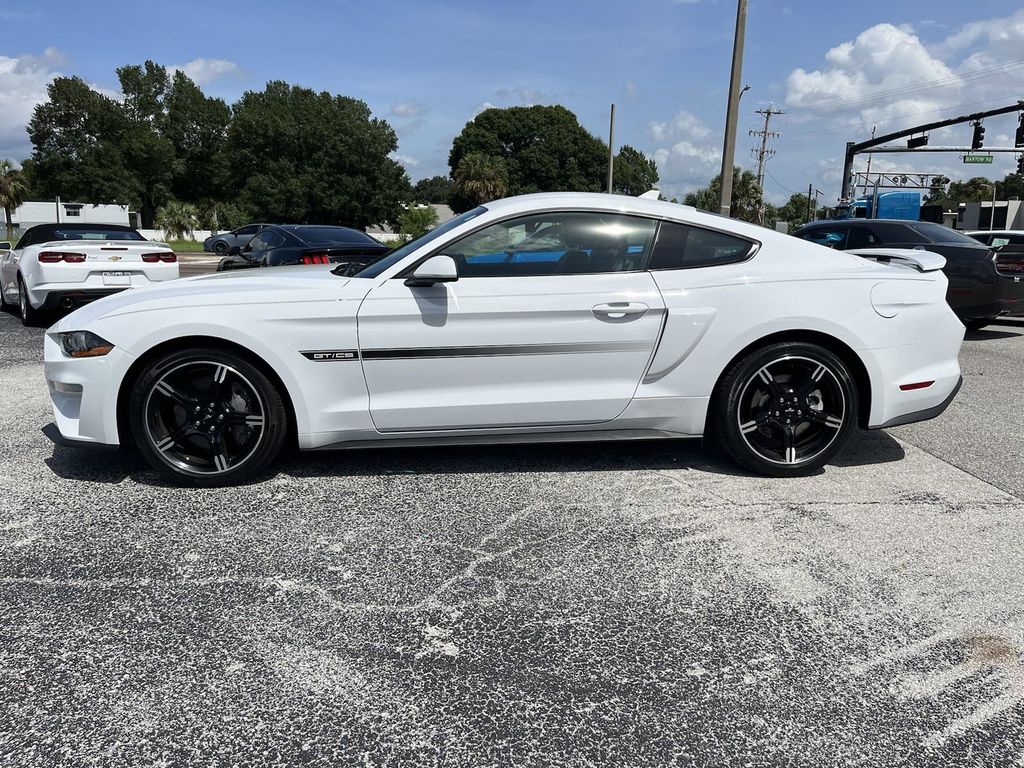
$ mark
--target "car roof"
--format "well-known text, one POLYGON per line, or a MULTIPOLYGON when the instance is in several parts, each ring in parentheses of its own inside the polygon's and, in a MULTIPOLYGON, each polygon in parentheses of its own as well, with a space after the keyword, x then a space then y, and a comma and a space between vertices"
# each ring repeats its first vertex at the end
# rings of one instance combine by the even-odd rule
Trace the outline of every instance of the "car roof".
POLYGON ((642 198, 616 194, 580 192, 548 192, 517 196, 484 203, 483 207, 490 211, 504 215, 525 214, 533 212, 556 209, 598 210, 607 212, 648 216, 730 232, 760 242, 773 236, 782 234, 761 226, 697 209, 692 206, 646 198, 642 198))

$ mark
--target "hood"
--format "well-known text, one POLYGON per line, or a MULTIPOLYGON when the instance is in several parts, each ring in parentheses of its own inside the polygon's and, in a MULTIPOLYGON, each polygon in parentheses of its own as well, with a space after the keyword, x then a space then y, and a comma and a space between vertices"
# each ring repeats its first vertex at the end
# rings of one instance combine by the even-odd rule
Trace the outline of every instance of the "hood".
POLYGON ((359 284, 356 293, 366 293, 372 282, 333 275, 327 267, 298 266, 225 272, 168 281, 137 289, 130 289, 95 301, 69 314, 56 325, 58 331, 80 328, 97 319, 156 310, 187 310, 195 307, 276 303, 292 301, 336 301, 350 296, 352 282, 359 284))

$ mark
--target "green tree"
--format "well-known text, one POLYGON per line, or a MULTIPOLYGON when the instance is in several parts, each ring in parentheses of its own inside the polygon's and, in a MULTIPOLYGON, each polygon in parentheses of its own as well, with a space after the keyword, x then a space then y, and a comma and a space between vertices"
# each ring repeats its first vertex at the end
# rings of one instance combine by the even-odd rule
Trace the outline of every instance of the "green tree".
POLYGON ((794 193, 784 205, 777 209, 776 214, 776 220, 788 222, 791 230, 806 223, 807 222, 809 198, 806 194, 800 193, 794 193))
POLYGON ((272 221, 342 224, 361 229, 386 222, 396 222, 403 203, 412 196, 406 171, 389 155, 397 148, 397 135, 386 121, 374 118, 363 101, 273 81, 262 92, 246 92, 234 108, 224 150, 227 167, 231 169, 226 187, 259 218, 272 221))
POLYGON ((421 207, 414 205, 405 209, 399 217, 399 233, 409 239, 413 239, 425 233, 437 225, 438 217, 436 210, 428 205, 421 207))
POLYGON ((199 224, 199 218, 197 209, 194 205, 174 200, 169 200, 158 209, 155 219, 155 223, 157 227, 164 230, 165 237, 172 239, 182 239, 191 238, 193 232, 199 224))
POLYGON ((606 175, 606 146, 582 127, 573 113, 563 106, 534 106, 487 109, 468 122, 453 142, 448 163, 457 186, 449 201, 456 213, 472 208, 473 202, 460 194, 458 173, 464 157, 478 154, 503 161, 506 186, 504 194, 514 195, 545 191, 600 191, 606 175))
POLYGON ((453 175, 455 180, 450 201, 451 208, 458 212, 464 211, 486 202, 506 196, 508 192, 507 169, 504 162, 501 158, 487 155, 481 152, 474 152, 462 157, 453 175))
POLYGON ((4 209, 6 224, 6 232, 7 240, 13 240, 14 232, 12 217, 13 211, 23 203, 27 194, 28 186, 21 172, 14 168, 13 163, 7 159, 0 159, 0 205, 4 209))
POLYGON ((417 203, 432 204, 446 204, 451 193, 453 183, 449 177, 439 175, 419 180, 413 187, 412 201, 417 203))
MULTIPOLYGON (((759 210, 762 204, 762 196, 754 173, 736 166, 733 171, 733 185, 730 212, 730 217, 750 222, 757 221, 759 210)), ((687 194, 684 203, 706 211, 718 212, 720 207, 721 175, 717 174, 711 181, 709 186, 687 194)))
POLYGON ((115 142, 124 124, 117 102, 93 90, 78 77, 57 77, 48 85, 46 101, 36 106, 27 128, 33 147, 32 161, 34 192, 43 197, 61 196, 66 199, 78 199, 101 203, 132 202, 134 190, 130 173, 124 166, 122 155, 115 142))
POLYGON ((628 145, 623 145, 614 160, 613 191, 630 196, 638 196, 656 187, 659 177, 655 162, 634 148, 628 145))
POLYGON ((223 151, 230 119, 230 109, 223 100, 205 96, 199 87, 182 72, 176 71, 164 98, 165 114, 162 121, 162 133, 174 148, 176 164, 170 190, 178 200, 197 201, 217 194, 229 171, 223 151))

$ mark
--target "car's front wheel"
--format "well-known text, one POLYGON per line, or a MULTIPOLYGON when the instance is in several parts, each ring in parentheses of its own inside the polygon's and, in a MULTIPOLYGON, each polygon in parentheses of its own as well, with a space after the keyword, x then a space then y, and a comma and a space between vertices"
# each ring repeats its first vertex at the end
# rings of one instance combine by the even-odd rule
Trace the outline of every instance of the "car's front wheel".
POLYGON ((858 402, 855 382, 847 366, 837 355, 819 345, 802 342, 781 342, 749 353, 732 365, 722 378, 714 398, 713 425, 722 447, 736 462, 759 474, 782 477, 806 475, 819 469, 842 449, 857 423, 858 402))
POLYGON ((227 243, 223 241, 218 241, 213 244, 213 250, 216 255, 223 257, 227 255, 229 251, 229 247, 227 243))
POLYGON ((279 390, 262 371, 240 355, 214 348, 197 348, 169 353, 146 366, 131 388, 128 407, 131 431, 138 449, 153 467, 174 480, 195 485, 214 486, 238 484, 260 473, 278 456, 284 444, 288 428, 286 409, 279 390))

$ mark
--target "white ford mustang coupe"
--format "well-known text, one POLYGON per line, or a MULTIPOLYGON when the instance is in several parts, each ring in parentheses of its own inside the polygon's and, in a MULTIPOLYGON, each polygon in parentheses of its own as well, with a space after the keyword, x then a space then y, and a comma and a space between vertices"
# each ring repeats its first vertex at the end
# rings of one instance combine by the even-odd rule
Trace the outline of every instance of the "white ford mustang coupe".
POLYGON ((202 276, 107 297, 78 310, 47 330, 45 368, 59 442, 113 446, 134 443, 152 465, 180 481, 204 485, 236 483, 263 471, 288 443, 306 449, 399 445, 701 437, 710 434, 745 468, 765 475, 794 476, 817 470, 839 451, 856 427, 878 428, 931 418, 944 411, 961 384, 958 353, 965 330, 947 305, 943 258, 924 251, 839 252, 763 228, 664 202, 600 194, 548 193, 501 200, 467 211, 350 277, 333 274, 330 267, 289 267, 202 276))
POLYGON ((156 282, 176 279, 179 275, 177 256, 166 244, 148 241, 133 228, 118 225, 64 223, 38 225, 27 229, 14 248, 0 251, 0 307, 16 304, 24 324, 33 325, 42 311, 74 308, 104 296, 156 282))

